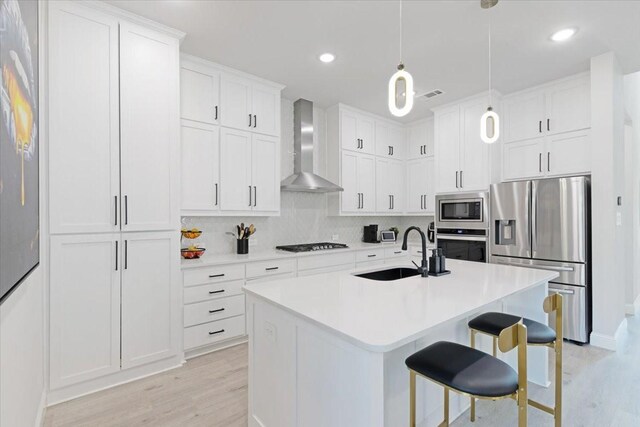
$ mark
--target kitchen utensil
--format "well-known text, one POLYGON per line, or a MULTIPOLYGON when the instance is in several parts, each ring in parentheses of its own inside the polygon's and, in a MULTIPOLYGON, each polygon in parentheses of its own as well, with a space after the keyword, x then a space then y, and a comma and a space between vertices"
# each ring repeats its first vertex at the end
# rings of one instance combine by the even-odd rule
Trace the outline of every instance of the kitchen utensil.
POLYGON ((246 239, 248 239, 250 234, 249 227, 247 227, 245 228, 244 237, 246 239))
POLYGON ((253 235, 255 231, 255 228, 253 224, 252 223, 249 227, 250 233, 250 235, 253 235))

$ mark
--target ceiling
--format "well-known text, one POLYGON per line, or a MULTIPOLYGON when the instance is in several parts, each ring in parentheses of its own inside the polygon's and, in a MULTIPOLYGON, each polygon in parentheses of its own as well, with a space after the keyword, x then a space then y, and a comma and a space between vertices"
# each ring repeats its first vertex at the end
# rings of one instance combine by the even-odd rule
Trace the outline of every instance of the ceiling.
MULTIPOLYGON (((186 32, 182 51, 286 85, 282 96, 289 99, 307 98, 323 108, 341 102, 391 118, 387 108, 387 84, 399 61, 399 1, 269 1, 107 0, 113 5, 186 32), (331 64, 322 63, 316 58, 323 52, 333 52, 337 59, 331 64)), ((431 108, 489 89, 488 32, 491 19, 493 55, 493 87, 505 94, 589 69, 589 58, 612 50, 617 53, 623 72, 640 71, 640 1, 544 1, 502 0, 491 10, 482 10, 479 1, 456 0, 452 1, 403 1, 403 63, 413 76, 417 94, 440 88, 445 94, 430 100, 418 99, 412 112, 401 120, 407 122, 428 116, 431 108), (565 43, 554 43, 549 38, 552 33, 565 27, 579 27, 577 35, 565 43)))

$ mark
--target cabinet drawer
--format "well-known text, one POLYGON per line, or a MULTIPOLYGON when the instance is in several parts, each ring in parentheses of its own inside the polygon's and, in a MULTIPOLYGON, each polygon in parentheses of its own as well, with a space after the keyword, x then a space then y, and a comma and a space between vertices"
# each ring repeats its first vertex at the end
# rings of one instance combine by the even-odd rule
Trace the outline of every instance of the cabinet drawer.
POLYGON ((242 294, 242 287, 245 281, 241 280, 233 281, 216 284, 212 284, 188 287, 184 289, 184 304, 188 304, 242 294))
POLYGON ((244 295, 237 295, 232 297, 220 298, 215 300, 192 304, 184 306, 184 326, 186 327, 239 315, 244 314, 245 308, 244 295))
POLYGON ((195 326, 184 328, 184 348, 187 350, 225 340, 244 335, 245 333, 245 315, 239 316, 217 321, 210 322, 195 326))
POLYGON ((404 257, 409 256, 409 251, 402 251, 400 247, 396 247, 394 248, 385 248, 384 255, 385 259, 394 258, 400 258, 404 257))
POLYGON ((377 258, 377 259, 373 261, 361 262, 357 263, 356 267, 359 269, 368 268, 374 268, 385 265, 385 260, 382 258, 377 258))
POLYGON ((365 250, 356 252, 356 261, 357 263, 373 261, 380 259, 384 259, 385 253, 385 248, 376 248, 374 249, 365 250))
POLYGON ((339 252, 341 253, 323 254, 308 256, 301 256, 298 260, 298 272, 305 270, 317 269, 336 266, 349 265, 353 266, 355 263, 355 252, 339 252))
POLYGON ((247 285, 264 282, 271 281, 275 281, 281 279, 286 279, 296 277, 296 276, 295 272, 290 272, 288 273, 280 274, 276 274, 265 276, 247 279, 246 282, 247 285))
POLYGON ((295 259, 284 259, 282 260, 276 260, 256 262, 247 264, 246 269, 246 274, 247 278, 255 278, 294 272, 295 270, 295 259))
POLYGON ((233 264, 227 265, 206 267, 186 270, 183 272, 184 286, 189 286, 235 280, 244 279, 245 273, 245 268, 244 264, 233 264))

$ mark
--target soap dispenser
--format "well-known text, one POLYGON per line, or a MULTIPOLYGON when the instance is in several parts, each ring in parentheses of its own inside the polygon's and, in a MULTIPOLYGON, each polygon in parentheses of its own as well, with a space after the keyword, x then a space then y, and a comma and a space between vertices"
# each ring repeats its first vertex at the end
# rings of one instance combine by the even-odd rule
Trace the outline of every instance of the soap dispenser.
POLYGON ((443 271, 443 267, 441 264, 441 262, 444 257, 440 256, 438 251, 442 250, 435 248, 437 249, 432 249, 432 254, 429 258, 429 274, 434 275, 438 275, 443 271))

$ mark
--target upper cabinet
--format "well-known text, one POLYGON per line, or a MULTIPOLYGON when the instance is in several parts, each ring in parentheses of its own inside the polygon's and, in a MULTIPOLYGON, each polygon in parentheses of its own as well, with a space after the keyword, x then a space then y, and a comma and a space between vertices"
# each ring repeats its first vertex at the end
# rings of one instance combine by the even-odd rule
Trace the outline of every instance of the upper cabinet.
POLYGON ((164 33, 126 22, 80 3, 57 2, 50 12, 50 48, 57 53, 51 56, 49 66, 50 89, 48 110, 50 115, 49 152, 50 230, 52 234, 96 232, 168 230, 178 228, 178 181, 179 114, 178 39, 164 33))
POLYGON ((540 177, 562 176, 589 173, 591 169, 590 129, 590 81, 588 73, 575 76, 550 83, 534 89, 504 97, 505 118, 504 123, 505 141, 502 145, 502 180, 515 180, 540 177))
POLYGON ((373 118, 347 109, 341 109, 340 116, 340 137, 343 149, 370 154, 375 154, 375 140, 374 136, 375 128, 375 123, 373 118))
POLYGON ((280 208, 280 93, 282 87, 226 68, 194 57, 184 56, 181 61, 182 85, 181 111, 182 121, 182 196, 181 207, 183 215, 205 216, 226 215, 278 215, 280 208))
POLYGON ((280 89, 253 82, 247 78, 224 73, 221 78, 221 97, 220 116, 222 125, 228 127, 276 136, 280 134, 280 89))
POLYGON ((429 118, 427 119, 412 123, 407 126, 406 133, 407 146, 406 151, 407 152, 406 159, 414 159, 432 156, 434 155, 434 118, 429 118))
POLYGON ((504 97, 504 142, 510 142, 590 128, 590 80, 588 74, 582 74, 533 89, 504 97))
POLYGON ((405 132, 402 126, 386 122, 376 121, 375 124, 375 139, 376 155, 393 159, 403 160, 405 157, 405 132))
MULTIPOLYGON (((490 147, 480 139, 480 119, 486 110, 489 101, 488 96, 481 96, 460 103, 435 110, 435 135, 436 193, 443 193, 461 191, 486 191, 489 187, 491 174, 490 147)), ((494 101, 494 105, 499 103, 494 101)))

